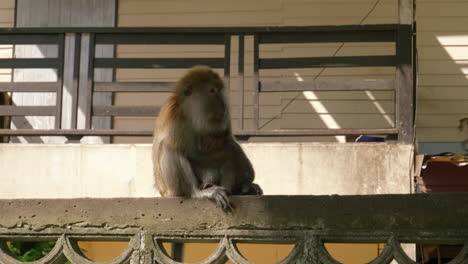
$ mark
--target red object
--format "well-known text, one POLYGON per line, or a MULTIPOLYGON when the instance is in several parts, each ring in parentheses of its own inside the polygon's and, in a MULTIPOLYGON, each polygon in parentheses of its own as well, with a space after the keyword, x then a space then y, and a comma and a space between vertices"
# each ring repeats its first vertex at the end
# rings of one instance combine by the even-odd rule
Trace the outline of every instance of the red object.
POLYGON ((421 171, 421 175, 423 179, 428 192, 468 192, 468 165, 459 167, 449 162, 429 162, 426 168, 421 171))

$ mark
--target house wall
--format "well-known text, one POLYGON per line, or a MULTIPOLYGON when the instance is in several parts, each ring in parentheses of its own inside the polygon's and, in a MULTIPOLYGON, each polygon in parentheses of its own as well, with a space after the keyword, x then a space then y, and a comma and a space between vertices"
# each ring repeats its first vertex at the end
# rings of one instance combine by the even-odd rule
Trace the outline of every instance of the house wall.
MULTIPOLYGON (((13 27, 14 25, 15 0, 2 0, 0 3, 0 28, 9 27, 13 27)), ((13 49, 12 45, 0 45, 0 58, 11 58, 13 49)), ((11 81, 11 69, 0 69, 0 82, 7 82, 11 81)))
MULTIPOLYGON (((147 26, 271 26, 358 24, 393 23, 397 21, 397 1, 383 0, 372 10, 373 2, 369 0, 349 1, 299 1, 295 0, 253 1, 220 1, 205 0, 197 2, 197 5, 189 5, 183 2, 163 1, 138 1, 120 0, 119 4, 118 27, 147 26), (342 7, 337 13, 337 4, 342 7), (371 11, 370 16, 365 15, 371 11)), ((263 129, 288 128, 374 128, 378 127, 387 128, 393 126, 393 92, 326 92, 288 93, 261 93, 260 98, 260 124, 263 129)), ((386 55, 395 54, 395 50, 391 43, 357 43, 347 44, 340 48, 340 43, 326 44, 312 44, 264 45, 260 48, 260 57, 332 56, 336 52, 336 56, 363 55, 386 55)), ((326 69, 320 74, 321 69, 266 70, 260 72, 260 80, 291 80, 295 81, 319 79, 357 79, 372 78, 393 79, 395 70, 391 67, 366 67, 362 68, 344 68, 326 69)), ((210 48, 197 46, 174 47, 148 46, 131 47, 123 44, 117 50, 117 56, 122 57, 140 56, 169 57, 178 57, 183 50, 183 56, 222 57, 223 47, 210 48)), ((146 80, 175 81, 185 70, 119 70, 116 78, 122 81, 137 81, 146 80)), ((246 37, 245 77, 246 129, 253 129, 252 54, 252 38, 246 37)), ((231 72, 231 90, 229 94, 231 103, 234 129, 238 127, 239 94, 237 88, 237 75, 231 72)), ((136 96, 122 95, 116 97, 116 104, 135 102, 142 104, 161 104, 166 97, 144 95, 144 100, 138 100, 136 96)), ((116 118, 115 127, 135 126, 147 129, 153 127, 150 119, 116 118)), ((231 68, 236 72, 238 60, 235 55, 231 60, 231 68)), ((313 141, 337 141, 335 137, 330 138, 314 138, 313 141)), ((233 52, 237 52, 237 38, 233 38, 232 46, 233 52)))
MULTIPOLYGON (((468 137, 456 129, 458 120, 468 115, 468 29, 464 26, 468 21, 465 14, 468 9, 468 2, 461 0, 442 1, 438 0, 417 0, 417 15, 419 71, 417 122, 417 136, 419 142, 460 142, 468 137)), ((119 0, 118 26, 243 26, 266 25, 306 25, 359 23, 372 8, 373 0, 313 0, 231 1, 217 2, 209 0, 202 0, 195 6, 182 2, 137 0, 119 0)), ((344 95, 331 92, 319 92, 300 95, 295 101, 282 111, 284 107, 298 93, 261 94, 261 125, 271 121, 265 128, 353 127, 389 126, 393 123, 392 94, 387 92, 376 92, 372 93, 354 92, 344 95)), ((184 49, 184 56, 221 56, 223 48, 205 49, 201 47, 157 48, 120 46, 118 56, 145 56, 149 54, 160 56, 176 56, 184 49)), ((337 45, 321 45, 315 46, 291 45, 285 46, 266 47, 262 52, 263 56, 287 56, 291 55, 326 56, 336 51, 337 45)), ((393 68, 360 68, 355 70, 343 69, 326 69, 319 78, 393 78, 393 68)), ((362 23, 367 24, 397 22, 396 0, 380 0, 376 7, 362 23)), ((118 74, 118 80, 176 80, 183 71, 156 72, 149 70, 120 70, 118 74)), ((395 51, 390 44, 346 44, 336 55, 373 54, 391 54, 395 51)), ((0 27, 14 27, 15 0, 2 0, 0 4, 0 27)), ((115 104, 161 104, 166 97, 144 95, 145 101, 133 95, 117 95, 115 104)), ((152 118, 140 118, 116 117, 115 127, 152 128, 152 118)), ((252 97, 250 92, 245 95, 246 104, 246 128, 252 128, 252 97)), ((238 93, 234 88, 230 93, 233 110, 234 126, 238 124, 237 117, 238 93)), ((298 79, 293 72, 273 72, 262 73, 264 78, 274 79, 280 75, 298 79)), ((12 45, 0 45, 0 58, 12 57, 12 45)), ((316 77, 317 70, 300 70, 299 77, 306 80, 316 77)), ((0 69, 0 82, 11 81, 11 69, 0 69)), ((248 56, 246 62, 246 89, 251 88, 249 73, 252 66, 248 56)), ((125 139, 117 138, 115 142, 149 142, 148 138, 125 139)), ((237 59, 233 57, 233 67, 238 68, 235 64, 237 59)), ((247 52, 252 49, 247 45, 247 52)), ((236 42, 232 49, 236 50, 236 42)))
POLYGON ((3 0, 1 1, 0 2, 0 27, 12 27, 14 24, 14 16, 15 0, 3 0))
POLYGON ((417 134, 419 142, 460 142, 468 137, 456 129, 459 120, 468 116, 468 31, 467 22, 468 2, 461 0, 448 1, 436 0, 418 0, 417 17, 418 28, 419 70, 418 104, 417 121, 417 134))
MULTIPOLYGON (((420 142, 460 142, 467 137, 457 130, 458 120, 468 115, 468 34, 466 13, 468 9, 468 2, 461 0, 446 1, 436 0, 417 0, 417 14, 419 78, 417 113, 417 137, 420 142)), ((397 23, 397 0, 380 0, 373 10, 374 0, 304 0, 226 1, 202 0, 193 5, 180 1, 119 0, 118 27, 147 26, 273 26, 397 23)), ((391 127, 394 121, 393 92, 314 92, 301 93, 261 94, 260 124, 266 129, 281 128, 316 128, 391 127)), ((177 47, 135 46, 121 45, 116 52, 118 57, 138 57, 151 55, 155 57, 186 56, 222 56, 223 47, 211 48, 196 46, 177 47)), ((260 50, 260 57, 317 56, 331 56, 337 51, 340 43, 312 45, 269 45, 260 50)), ((360 79, 369 78, 394 79, 394 67, 373 67, 369 68, 353 68, 325 69, 317 79, 360 79)), ((185 71, 179 70, 133 70, 118 70, 117 79, 121 81, 159 80, 164 81, 174 81, 185 71)), ((392 55, 395 51, 391 43, 356 43, 344 45, 335 56, 354 55, 392 55)), ((261 72, 261 79, 313 80, 322 69, 298 69, 294 70, 271 70, 261 72)), ((251 47, 247 38, 246 77, 246 128, 252 128, 251 47)), ((161 104, 167 96, 145 94, 144 98, 133 95, 120 94, 116 98, 116 104, 161 104)), ((153 126, 152 118, 142 118, 116 117, 115 127, 149 129, 153 126)), ((232 107, 234 129, 238 124, 237 113, 239 102, 235 74, 231 80, 230 98, 232 107)), ((116 142, 149 142, 149 138, 126 139, 116 138, 116 142)), ((314 140, 340 141, 344 138, 315 138, 314 140)), ((237 70, 237 57, 232 59, 232 68, 237 70)), ((238 42, 234 38, 232 48, 236 52, 238 42)))
MULTIPOLYGON (((7 27, 14 27, 15 0, 2 0, 0 3, 0 28, 7 27)), ((13 53, 13 45, 0 45, 0 58, 11 58, 13 53)), ((12 70, 8 69, 0 68, 0 82, 10 82, 12 77, 12 70)), ((9 102, 9 95, 5 93, 0 93, 0 105, 5 104, 9 102)), ((8 120, 7 118, 0 116, 0 128, 3 128, 7 126, 8 120)), ((5 141, 8 139, 5 137, 0 137, 0 143, 5 141)))
MULTIPOLYGON (((417 136, 419 142, 460 142, 468 137, 457 130, 458 120, 468 115, 468 29, 464 26, 468 21, 465 14, 468 9, 468 2, 461 0, 442 1, 438 0, 417 0, 417 15, 419 71, 417 122, 417 136)), ((118 26, 231 26, 344 24, 359 23, 372 8, 373 0, 313 0, 231 1, 217 2, 209 0, 202 0, 195 6, 182 2, 137 0, 119 0, 118 26)), ((264 128, 357 127, 388 127, 393 123, 392 94, 388 92, 351 92, 345 95, 332 92, 303 93, 282 111, 285 105, 298 95, 297 93, 263 94, 260 99, 262 108, 260 124, 268 123, 264 128)), ((118 56, 177 56, 183 50, 185 56, 222 56, 222 47, 213 48, 193 47, 139 47, 121 46, 118 50, 118 56)), ((265 47, 260 53, 266 57, 298 55, 311 56, 328 56, 336 51, 337 45, 298 45, 280 46, 265 47)), ((394 70, 390 68, 326 69, 319 78, 364 78, 368 77, 392 79, 394 70)), ((184 71, 119 70, 117 80, 176 80, 184 71)), ((367 24, 397 22, 396 0, 380 0, 376 7, 362 23, 367 24)), ((375 54, 393 54, 395 48, 387 44, 368 43, 364 44, 346 44, 336 55, 375 54)), ((147 96, 127 95, 116 95, 116 104, 160 104, 168 95, 147 96)), ((10 27, 14 26, 15 0, 2 0, 0 4, 0 27, 10 27)), ((152 128, 153 118, 142 118, 116 117, 115 128, 152 128)), ((246 106, 246 128, 252 128, 252 96, 248 91, 245 96, 246 106)), ((233 84, 230 96, 233 112, 233 124, 237 126, 238 94, 233 84)), ((246 88, 251 89, 250 73, 252 68, 249 41, 247 39, 246 78, 246 88)), ((287 79, 297 79, 293 72, 278 72, 271 71, 262 73, 263 78, 274 79, 280 75, 287 79)), ((298 75, 305 80, 315 78, 318 70, 299 70, 298 75)), ((12 57, 12 45, 0 45, 0 58, 12 57)), ((11 81, 11 69, 0 69, 0 82, 11 81)), ((115 142, 149 142, 149 138, 138 138, 130 139, 116 138, 115 142)), ((237 68, 237 58, 233 58, 233 70, 237 68)), ((233 53, 238 46, 234 38, 233 53)), ((237 81, 233 75, 232 84, 237 81)))
MULTIPOLYGON (((113 27, 115 23, 116 0, 102 0, 98 1, 90 0, 17 0, 16 13, 16 27, 113 27)), ((72 62, 74 52, 69 44, 74 43, 74 36, 66 33, 65 40, 65 62, 66 67, 63 78, 62 113, 61 128, 71 128, 72 96, 74 92, 72 62)), ((15 58, 51 58, 57 56, 57 46, 47 45, 15 45, 15 58)), ((25 129, 29 128, 38 129, 54 129, 56 118, 52 116, 29 116, 25 117, 12 117, 11 122, 12 128, 25 129)), ((55 69, 14 69, 14 82, 41 81, 57 81, 57 74, 55 69)), ((14 93, 12 97, 13 105, 56 105, 56 93, 43 93, 39 94, 27 93, 14 93)), ((84 128, 84 117, 83 110, 87 89, 85 85, 87 76, 87 71, 81 71, 78 92, 78 111, 77 124, 78 128, 84 128)), ((66 137, 11 137, 9 142, 20 143, 66 143, 66 137)), ((110 128, 111 119, 107 117, 94 117, 91 128, 110 128)), ((107 81, 112 80, 112 70, 106 69, 99 69, 95 75, 95 81, 107 81)), ((103 105, 109 105, 112 101, 112 94, 96 94, 93 102, 103 105)), ((104 45, 96 48, 96 55, 112 57, 113 53, 113 45, 104 45)), ((86 54, 87 41, 89 37, 83 36, 81 40, 81 64, 86 65, 88 59, 86 54)), ((82 143, 108 143, 110 138, 104 137, 85 137, 82 143)))

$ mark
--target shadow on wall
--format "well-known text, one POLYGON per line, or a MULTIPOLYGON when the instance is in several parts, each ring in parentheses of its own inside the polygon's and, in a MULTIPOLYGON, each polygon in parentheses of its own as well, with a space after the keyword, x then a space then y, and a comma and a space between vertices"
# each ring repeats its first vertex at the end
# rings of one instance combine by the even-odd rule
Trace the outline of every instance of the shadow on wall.
POLYGON ((458 21, 458 18, 452 18, 449 23, 434 26, 434 20, 445 20, 444 18, 430 19, 424 16, 425 12, 422 12, 420 21, 418 25, 418 38, 419 62, 420 66, 419 75, 417 121, 417 134, 420 153, 431 154, 446 152, 462 153, 467 151, 466 140, 468 140, 468 133, 464 122, 468 115, 468 63, 468 33, 466 29, 461 30, 453 21, 458 21))
POLYGON ((430 153, 453 152, 460 152, 461 147, 460 143, 468 138, 467 134, 457 129, 460 120, 468 116, 468 30, 465 26, 467 20, 463 15, 468 3, 464 2, 455 2, 447 3, 440 1, 418 1, 417 17, 418 25, 419 72, 417 135, 422 146, 432 149, 430 153))

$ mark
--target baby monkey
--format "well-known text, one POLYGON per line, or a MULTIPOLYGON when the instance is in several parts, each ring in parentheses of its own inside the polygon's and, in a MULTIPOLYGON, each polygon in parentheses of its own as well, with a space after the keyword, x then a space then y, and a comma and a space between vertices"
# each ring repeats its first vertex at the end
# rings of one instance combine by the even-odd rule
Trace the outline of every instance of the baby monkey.
POLYGON ((156 122, 153 143, 153 164, 156 186, 162 196, 182 196, 194 198, 208 198, 212 200, 225 211, 233 210, 228 195, 262 195, 262 190, 258 185, 253 183, 254 177, 254 170, 248 158, 233 137, 229 109, 224 93, 224 83, 218 74, 210 68, 205 66, 195 66, 184 76, 177 83, 173 93, 163 106, 156 122))

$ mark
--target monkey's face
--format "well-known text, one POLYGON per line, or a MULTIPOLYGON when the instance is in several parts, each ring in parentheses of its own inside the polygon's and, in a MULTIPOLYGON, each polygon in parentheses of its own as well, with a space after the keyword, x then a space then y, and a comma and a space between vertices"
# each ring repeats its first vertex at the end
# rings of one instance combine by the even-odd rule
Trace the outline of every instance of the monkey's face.
POLYGON ((184 90, 184 111, 191 121, 193 128, 198 132, 204 134, 216 133, 224 131, 227 127, 229 120, 228 110, 224 94, 224 86, 221 80, 211 80, 206 82, 201 82, 189 85, 184 90))

